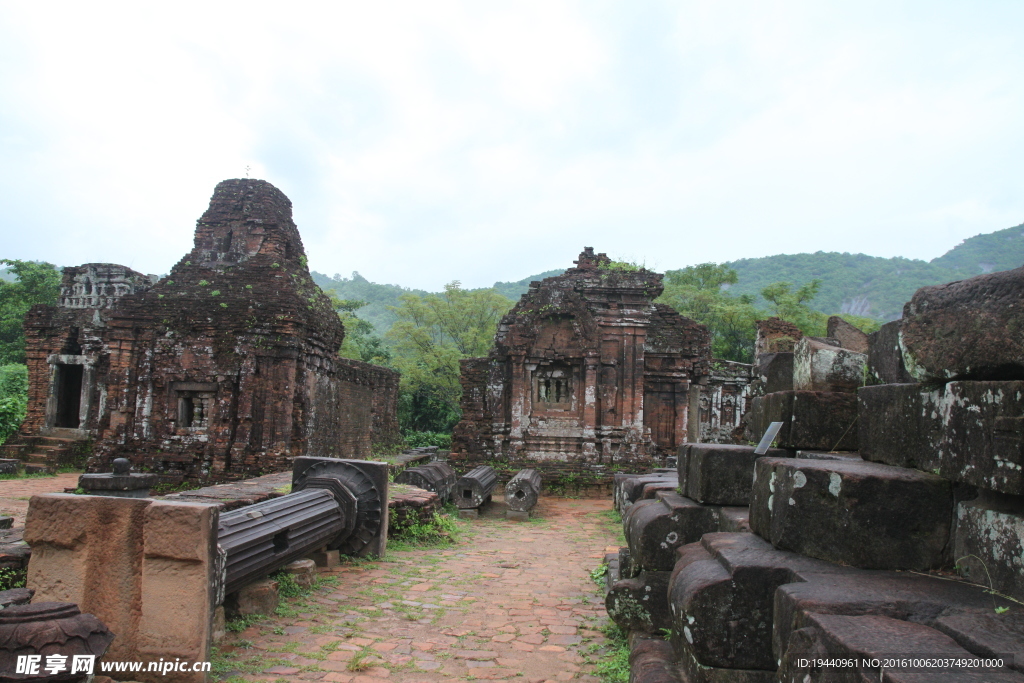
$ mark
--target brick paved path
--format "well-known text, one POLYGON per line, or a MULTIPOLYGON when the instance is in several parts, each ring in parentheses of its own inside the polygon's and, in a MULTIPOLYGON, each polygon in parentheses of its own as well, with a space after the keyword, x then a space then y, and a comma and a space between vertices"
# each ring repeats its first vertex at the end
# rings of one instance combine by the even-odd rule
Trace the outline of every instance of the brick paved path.
POLYGON ((294 607, 294 616, 270 618, 224 640, 221 649, 237 669, 234 680, 259 681, 317 680, 335 683, 419 683, 481 679, 507 679, 517 683, 578 680, 596 681, 582 655, 600 648, 605 639, 595 629, 606 622, 602 595, 587 573, 599 565, 608 547, 618 544, 618 529, 607 515, 611 500, 542 498, 535 521, 514 524, 503 519, 504 504, 496 501, 481 519, 463 523, 463 540, 456 548, 389 551, 388 561, 339 568, 324 574, 338 579, 335 587, 322 588, 294 607))
POLYGON ((0 480, 0 515, 14 516, 14 527, 23 527, 28 506, 28 502, 31 496, 46 493, 63 493, 65 488, 76 488, 80 473, 65 473, 54 476, 35 477, 19 479, 0 480))

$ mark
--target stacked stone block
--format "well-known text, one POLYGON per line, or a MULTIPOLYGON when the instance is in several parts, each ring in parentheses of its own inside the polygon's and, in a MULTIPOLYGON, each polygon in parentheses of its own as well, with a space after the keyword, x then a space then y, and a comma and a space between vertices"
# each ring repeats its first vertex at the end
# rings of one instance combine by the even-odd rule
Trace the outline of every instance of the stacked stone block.
MULTIPOLYGON (((715 521, 709 513, 716 503, 736 503, 742 486, 728 464, 744 456, 727 452, 711 462, 700 444, 680 452, 677 493, 659 491, 654 500, 636 500, 623 519, 629 548, 611 559, 615 572, 608 597, 611 616, 634 633, 633 682, 918 681, 1024 681, 1024 588, 1024 354, 1012 331, 1024 327, 1024 269, 918 291, 901 320, 864 339, 839 323, 830 324, 829 339, 791 338, 795 387, 755 399, 747 438, 776 418, 787 423, 777 442, 793 451, 750 458, 749 531, 725 531, 722 506, 715 521), (682 538, 683 519, 691 519, 694 536, 670 548, 668 525, 682 538), (850 358, 872 384, 853 393, 844 382, 855 377, 850 358), (899 656, 933 661, 917 668, 876 662, 899 656), (671 630, 670 648, 650 640, 660 627, 671 630), (958 348, 964 340, 991 353, 958 348), (827 665, 830 658, 850 661, 846 668, 827 665)), ((763 343, 765 353, 787 353, 763 343)))

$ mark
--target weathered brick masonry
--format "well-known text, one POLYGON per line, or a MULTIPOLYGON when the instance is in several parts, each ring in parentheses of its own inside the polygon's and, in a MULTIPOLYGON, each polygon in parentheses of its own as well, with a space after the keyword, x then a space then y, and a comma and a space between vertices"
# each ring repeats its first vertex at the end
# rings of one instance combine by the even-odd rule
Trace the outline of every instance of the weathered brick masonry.
POLYGON ((530 290, 501 321, 491 356, 462 361, 463 417, 455 429, 451 459, 464 469, 486 461, 509 474, 525 466, 542 470, 548 483, 557 472, 565 482, 606 483, 615 469, 647 467, 662 461, 697 431, 697 385, 706 382, 710 372, 710 337, 706 328, 653 301, 662 292, 661 275, 643 269, 631 272, 613 269, 608 258, 587 248, 566 274, 531 284, 530 290))
POLYGON ((290 468, 291 458, 304 454, 353 458, 368 457, 372 441, 392 441, 398 433, 396 411, 398 376, 394 371, 337 357, 345 331, 327 296, 312 282, 288 197, 265 181, 240 179, 221 182, 196 229, 194 247, 159 283, 119 265, 91 264, 65 270, 59 307, 36 306, 25 320, 30 379, 30 409, 21 433, 72 433, 97 439, 91 469, 105 469, 113 457, 128 457, 138 466, 194 480, 227 479, 290 468))

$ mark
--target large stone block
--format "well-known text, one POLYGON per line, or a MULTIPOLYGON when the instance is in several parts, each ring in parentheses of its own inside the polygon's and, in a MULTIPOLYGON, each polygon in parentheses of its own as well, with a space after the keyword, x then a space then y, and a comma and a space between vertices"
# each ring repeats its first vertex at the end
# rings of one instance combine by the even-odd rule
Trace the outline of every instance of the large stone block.
POLYGON ((699 542, 685 546, 679 550, 668 593, 673 627, 673 643, 680 661, 684 662, 692 658, 697 665, 709 668, 774 671, 778 665, 772 649, 773 597, 778 586, 800 580, 797 569, 828 571, 829 564, 788 552, 778 551, 754 534, 732 533, 706 534, 699 542))
MULTIPOLYGON (((117 636, 108 652, 109 659, 154 661, 158 659, 209 660, 214 606, 219 601, 220 573, 216 547, 218 513, 217 506, 114 497, 48 494, 31 498, 24 537, 33 550, 28 569, 27 585, 36 591, 35 600, 74 602, 103 621, 117 636)), ((205 674, 179 674, 181 682, 205 681, 205 674)), ((143 682, 163 680, 159 674, 139 673, 136 677, 143 682)))
MULTIPOLYGON (((620 513, 624 514, 634 502, 641 499, 644 489, 647 484, 663 485, 672 488, 678 487, 678 475, 676 471, 666 471, 649 474, 626 474, 618 473, 614 475, 613 486, 613 502, 616 508, 620 513)), ((684 453, 690 445, 688 444, 680 448, 680 453, 684 453)))
POLYGON ((666 598, 671 572, 662 571, 641 572, 634 578, 622 579, 614 583, 606 595, 605 604, 608 616, 623 629, 631 632, 654 633, 671 627, 671 616, 669 612, 669 604, 666 598))
POLYGON ((839 316, 831 316, 827 322, 827 328, 826 337, 836 340, 841 347, 857 353, 867 354, 869 349, 869 342, 868 335, 839 316))
POLYGON ((949 382, 942 388, 926 390, 920 385, 884 385, 864 388, 859 392, 861 452, 865 459, 936 472, 953 481, 1013 495, 1024 495, 1024 381, 990 382, 949 382))
POLYGON ((855 424, 857 417, 857 400, 855 394, 835 392, 787 391, 769 394, 752 399, 747 421, 746 439, 757 443, 773 421, 782 421, 783 426, 776 439, 777 447, 791 449, 857 451, 858 434, 855 424))
POLYGON ((948 561, 948 545, 953 512, 952 484, 943 478, 914 470, 867 462, 773 458, 762 458, 757 462, 750 511, 751 529, 780 549, 795 551, 812 557, 863 568, 924 570, 940 567, 948 561))
POLYGON ((674 492, 658 492, 656 499, 637 501, 624 516, 623 523, 632 561, 638 568, 648 571, 671 571, 676 561, 675 550, 680 546, 697 541, 705 533, 718 531, 720 527, 720 508, 698 504, 674 492))
POLYGON ((939 416, 935 412, 933 395, 937 397, 937 392, 925 392, 920 384, 884 384, 864 387, 858 391, 859 414, 858 427, 858 440, 861 457, 867 460, 902 467, 910 467, 931 472, 939 472, 939 455, 942 438, 942 425, 939 416))
POLYGON ((875 384, 899 384, 914 383, 914 379, 907 371, 904 364, 902 350, 900 346, 899 333, 901 321, 897 320, 881 326, 879 330, 868 335, 868 368, 869 382, 875 384))
POLYGON ((971 660, 975 655, 941 632, 920 624, 880 615, 826 615, 807 614, 803 627, 791 634, 786 656, 779 669, 779 680, 806 683, 860 683, 871 680, 880 680, 882 669, 886 672, 885 680, 893 683, 917 681, 960 683, 1024 683, 1024 676, 1005 667, 989 668, 913 666, 913 660, 971 660), (874 660, 883 662, 894 658, 911 660, 905 666, 873 667, 874 660), (829 661, 843 660, 846 664, 837 666, 821 666, 829 661), (894 643, 899 643, 899 650, 894 649, 894 643))
POLYGON ((991 586, 996 590, 1024 600, 1024 499, 988 493, 975 500, 959 503, 957 510, 957 521, 954 543, 954 553, 960 573, 971 581, 991 586))
POLYGON ((805 337, 796 344, 793 365, 793 389, 799 391, 842 392, 854 392, 864 384, 864 370, 867 359, 866 355, 826 343, 816 338, 805 337))
POLYGON ((762 393, 767 394, 782 391, 793 391, 793 364, 794 360, 793 351, 767 354, 758 356, 755 370, 763 385, 762 393))
POLYGON ((960 482, 1012 495, 1024 495, 1024 381, 1002 382, 954 382, 947 384, 935 408, 942 419, 941 476, 960 482))
MULTIPOLYGON (((668 589, 673 625, 672 642, 679 662, 692 680, 749 681, 757 671, 770 672, 773 677, 762 680, 795 680, 788 677, 774 678, 776 668, 804 645, 816 643, 813 638, 800 641, 820 615, 879 616, 923 626, 945 634, 972 655, 987 656, 997 653, 1015 655, 1024 641, 1021 621, 1013 610, 1001 615, 992 608, 1011 607, 1011 602, 990 595, 979 586, 908 572, 870 571, 835 564, 776 549, 754 534, 707 533, 699 542, 682 547, 668 589), (1008 616, 1003 622, 992 621, 999 616, 1008 616)), ((915 649, 920 631, 898 627, 889 630, 888 654, 926 654, 915 649)), ((829 683, 844 679, 821 677, 809 679, 829 683)), ((936 634, 927 638, 946 643, 936 634)))
POLYGON ((977 276, 966 280, 919 289, 905 306, 900 329, 900 340, 907 370, 918 381, 961 379, 1002 380, 1024 378, 1024 266, 1013 270, 977 276))
POLYGON ((661 638, 647 638, 639 637, 632 640, 629 658, 631 683, 680 683, 681 679, 674 661, 674 657, 671 645, 661 638))
MULTIPOLYGON (((742 506, 749 505, 755 461, 759 456, 754 453, 755 446, 716 444, 692 444, 684 450, 678 463, 679 473, 679 488, 682 494, 699 503, 719 505, 742 506)), ((788 457, 789 453, 781 449, 769 449, 765 455, 776 457, 788 457)))

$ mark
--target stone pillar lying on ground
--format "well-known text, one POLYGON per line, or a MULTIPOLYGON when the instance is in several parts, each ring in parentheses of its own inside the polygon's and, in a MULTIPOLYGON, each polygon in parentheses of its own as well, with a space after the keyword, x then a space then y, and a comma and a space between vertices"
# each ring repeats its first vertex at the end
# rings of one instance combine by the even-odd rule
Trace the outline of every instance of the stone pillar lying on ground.
POLYGON ((490 466, 481 465, 464 474, 457 482, 455 500, 457 506, 461 509, 478 509, 491 499, 492 493, 497 481, 496 471, 490 466))
MULTIPOLYGON (((27 586, 36 591, 34 601, 75 602, 83 612, 95 614, 116 636, 107 653, 110 660, 209 660, 213 609, 219 600, 220 576, 216 551, 217 507, 212 505, 167 502, 144 499, 48 494, 31 498, 24 537, 33 550, 28 570, 27 586)), ((185 683, 206 681, 206 673, 176 673, 176 680, 185 683)), ((140 682, 167 681, 161 675, 144 672, 134 675, 140 682)))
POLYGON ((516 517, 509 513, 518 513, 519 517, 528 516, 529 511, 537 504, 541 487, 541 475, 536 469, 522 469, 505 486, 505 499, 508 509, 507 516, 516 517))

